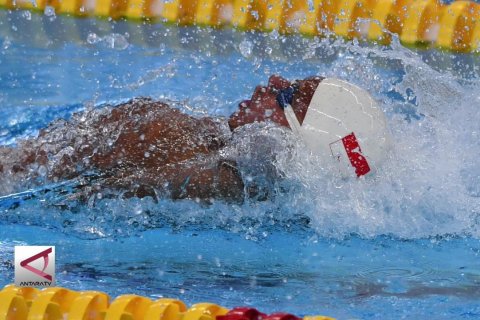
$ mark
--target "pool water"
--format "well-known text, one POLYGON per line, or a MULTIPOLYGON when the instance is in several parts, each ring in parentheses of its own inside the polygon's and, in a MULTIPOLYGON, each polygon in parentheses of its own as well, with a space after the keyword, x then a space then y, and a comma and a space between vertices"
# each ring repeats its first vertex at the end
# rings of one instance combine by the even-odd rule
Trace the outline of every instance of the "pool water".
POLYGON ((480 319, 480 134, 478 57, 474 55, 455 55, 433 51, 414 52, 395 41, 388 48, 337 39, 323 39, 240 32, 62 17, 2 11, 0 19, 0 143, 14 145, 18 139, 34 135, 55 118, 69 118, 72 113, 141 96, 171 101, 182 110, 197 116, 227 117, 242 99, 248 98, 257 84, 265 84, 271 73, 294 79, 317 74, 345 79, 370 91, 385 111, 394 146, 386 162, 373 179, 343 180, 299 154, 294 162, 278 164, 288 168, 289 192, 269 201, 233 205, 219 202, 209 205, 188 201, 137 199, 103 199, 95 203, 58 206, 68 185, 45 185, 21 195, 0 195, 0 286, 13 282, 13 245, 56 245, 58 285, 78 290, 102 290, 113 296, 131 292, 152 297, 169 296, 191 303, 209 301, 232 307, 246 304, 268 312, 281 310, 302 315, 323 314, 342 319, 399 319, 403 318, 458 319, 480 319))

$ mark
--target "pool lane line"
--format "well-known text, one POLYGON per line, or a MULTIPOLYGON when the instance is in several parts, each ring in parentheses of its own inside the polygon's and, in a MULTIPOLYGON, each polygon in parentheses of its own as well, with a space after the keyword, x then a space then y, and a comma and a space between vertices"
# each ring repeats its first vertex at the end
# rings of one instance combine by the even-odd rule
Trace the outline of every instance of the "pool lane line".
POLYGON ((301 34, 307 36, 323 36, 332 34, 349 39, 357 38, 366 39, 381 44, 388 44, 393 36, 397 36, 404 45, 422 47, 433 47, 456 52, 478 52, 480 41, 480 5, 472 1, 456 1, 446 5, 439 0, 289 0, 112 0, 37 0, 35 4, 29 0, 0 0, 0 7, 8 9, 23 9, 43 12, 47 9, 56 13, 82 17, 90 16, 108 19, 126 19, 143 22, 161 22, 182 25, 194 25, 214 27, 232 27, 239 30, 257 30, 265 32, 276 30, 283 34, 301 34))
MULTIPOLYGON (((18 287, 14 285, 7 285, 0 292, 0 319, 25 320, 32 319, 67 320, 302 320, 301 318, 291 314, 279 312, 266 315, 251 307, 238 307, 230 310, 217 304, 205 302, 195 304, 189 307, 183 302, 177 299, 161 298, 154 301, 147 297, 131 294, 121 295, 113 300, 105 293, 98 291, 76 291, 60 287, 53 287, 41 289, 29 287, 18 287)), ((333 317, 319 316, 304 316, 303 320, 335 320, 333 317)))

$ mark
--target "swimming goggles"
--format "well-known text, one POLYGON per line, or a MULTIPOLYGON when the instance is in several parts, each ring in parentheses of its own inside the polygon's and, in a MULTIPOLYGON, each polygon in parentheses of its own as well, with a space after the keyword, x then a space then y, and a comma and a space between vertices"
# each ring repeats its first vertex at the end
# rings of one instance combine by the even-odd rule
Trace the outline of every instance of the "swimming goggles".
POLYGON ((301 136, 301 125, 292 107, 293 98, 295 94, 299 91, 299 85, 295 80, 288 88, 280 90, 277 95, 276 99, 279 105, 284 111, 285 116, 289 126, 295 134, 301 136))
POLYGON ((285 108, 292 105, 292 103, 294 95, 298 92, 299 88, 299 86, 297 82, 293 82, 292 85, 285 89, 283 89, 279 90, 278 95, 277 93, 276 99, 279 105, 282 109, 287 109, 285 108))

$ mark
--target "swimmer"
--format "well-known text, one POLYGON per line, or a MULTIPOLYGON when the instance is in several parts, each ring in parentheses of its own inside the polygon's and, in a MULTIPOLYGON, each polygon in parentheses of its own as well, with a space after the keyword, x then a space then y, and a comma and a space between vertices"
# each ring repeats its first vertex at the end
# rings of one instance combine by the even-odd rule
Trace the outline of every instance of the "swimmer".
POLYGON ((93 177, 92 184, 83 184, 81 195, 90 194, 107 189, 121 191, 124 197, 168 197, 174 199, 198 199, 208 201, 214 199, 241 202, 247 197, 258 197, 259 189, 251 186, 246 187, 236 160, 225 156, 224 150, 231 145, 236 132, 244 126, 254 123, 268 123, 302 135, 300 131, 315 92, 324 78, 312 77, 292 83, 277 75, 269 77, 268 86, 257 86, 251 98, 240 103, 239 109, 226 120, 207 117, 199 118, 188 115, 164 103, 145 98, 134 99, 110 109, 93 110, 74 114, 70 120, 57 120, 41 131, 37 137, 19 142, 17 147, 0 147, 0 195, 18 192, 18 188, 31 188, 36 185, 80 178, 87 180, 93 177))

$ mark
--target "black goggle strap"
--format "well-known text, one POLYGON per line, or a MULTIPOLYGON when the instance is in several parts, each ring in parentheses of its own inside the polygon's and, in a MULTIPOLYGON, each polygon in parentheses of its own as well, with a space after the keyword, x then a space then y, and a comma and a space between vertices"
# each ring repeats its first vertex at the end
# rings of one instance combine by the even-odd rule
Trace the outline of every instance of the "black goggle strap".
POLYGON ((282 109, 284 109, 292 104, 294 94, 298 91, 298 85, 297 83, 293 83, 292 85, 285 89, 280 90, 276 98, 279 105, 282 109))
POLYGON ((296 134, 301 135, 300 127, 301 126, 291 106, 292 104, 294 94, 298 91, 298 83, 293 83, 290 87, 280 90, 277 96, 277 101, 279 105, 284 111, 287 121, 290 127, 296 134))

